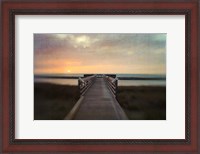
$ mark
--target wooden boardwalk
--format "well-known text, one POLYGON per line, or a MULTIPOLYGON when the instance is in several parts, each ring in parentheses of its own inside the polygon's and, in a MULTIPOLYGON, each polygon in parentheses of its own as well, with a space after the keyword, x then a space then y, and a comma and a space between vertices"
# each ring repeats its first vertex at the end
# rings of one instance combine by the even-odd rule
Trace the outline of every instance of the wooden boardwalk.
POLYGON ((101 78, 95 78, 94 82, 93 83, 88 89, 82 97, 80 104, 76 112, 71 119, 78 120, 125 120, 128 118, 127 117, 123 110, 120 106, 115 97, 112 93, 108 87, 107 83, 103 77, 101 78))

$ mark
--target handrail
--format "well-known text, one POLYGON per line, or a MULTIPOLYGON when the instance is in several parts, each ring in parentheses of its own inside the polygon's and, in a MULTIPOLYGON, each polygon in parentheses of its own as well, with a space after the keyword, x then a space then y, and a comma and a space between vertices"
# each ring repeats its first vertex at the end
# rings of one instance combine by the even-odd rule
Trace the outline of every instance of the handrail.
POLYGON ((85 93, 88 89, 94 82, 96 78, 96 75, 92 75, 94 76, 84 77, 86 78, 80 78, 78 79, 78 83, 80 94, 80 96, 84 95, 85 93))
POLYGON ((118 78, 116 78, 118 77, 114 78, 108 76, 104 76, 104 80, 106 81, 108 87, 114 96, 116 97, 117 93, 118 85, 118 78))

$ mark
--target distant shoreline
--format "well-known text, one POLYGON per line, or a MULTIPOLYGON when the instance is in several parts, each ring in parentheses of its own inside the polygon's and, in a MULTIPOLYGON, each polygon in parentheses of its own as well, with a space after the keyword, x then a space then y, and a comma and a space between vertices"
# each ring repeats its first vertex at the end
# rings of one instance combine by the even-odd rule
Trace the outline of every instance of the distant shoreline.
POLYGON ((144 77, 146 78, 140 77, 118 77, 119 80, 166 80, 166 78, 154 78, 148 77, 150 78, 144 77))
POLYGON ((34 76, 34 78, 41 78, 54 79, 78 79, 79 77, 80 76, 74 77, 76 76, 34 76))
MULTIPOLYGON (((166 78, 162 78, 150 77, 116 77, 120 80, 166 80, 166 78)), ((44 78, 49 79, 79 79, 79 76, 33 76, 36 78, 41 78, 46 79, 44 78)))

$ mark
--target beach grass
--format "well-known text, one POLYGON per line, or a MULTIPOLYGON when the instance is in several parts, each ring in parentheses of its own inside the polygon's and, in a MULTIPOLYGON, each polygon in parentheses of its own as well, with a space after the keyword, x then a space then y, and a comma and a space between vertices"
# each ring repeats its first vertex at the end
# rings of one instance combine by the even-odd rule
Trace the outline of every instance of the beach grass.
POLYGON ((164 85, 163 87, 159 86, 120 86, 122 87, 118 87, 117 99, 120 104, 124 110, 130 120, 166 120, 166 88, 164 85))
POLYGON ((79 91, 78 86, 64 85, 60 85, 48 83, 35 83, 34 86, 34 120, 62 120, 69 112, 73 107, 78 100, 79 98, 79 91))
MULTIPOLYGON (((166 120, 166 87, 152 86, 119 86, 118 88, 117 99, 120 104, 130 120, 166 120)), ((34 120, 62 120, 68 114, 79 99, 79 91, 78 86, 64 85, 60 85, 48 83, 37 83, 37 81, 34 85, 34 120)))

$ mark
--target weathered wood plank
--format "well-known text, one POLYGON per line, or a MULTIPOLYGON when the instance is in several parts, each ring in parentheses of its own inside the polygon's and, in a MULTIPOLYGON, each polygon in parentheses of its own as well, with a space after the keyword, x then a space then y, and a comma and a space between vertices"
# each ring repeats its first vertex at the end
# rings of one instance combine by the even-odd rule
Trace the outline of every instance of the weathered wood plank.
POLYGON ((120 106, 117 101, 108 88, 104 79, 102 78, 97 78, 94 83, 87 91, 84 95, 84 99, 83 99, 81 104, 78 110, 73 119, 78 120, 118 120, 127 119, 127 117, 123 110, 120 106))

